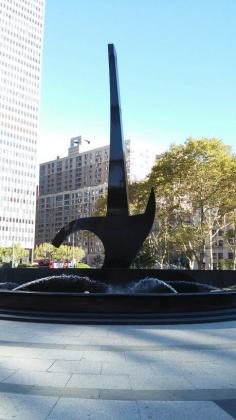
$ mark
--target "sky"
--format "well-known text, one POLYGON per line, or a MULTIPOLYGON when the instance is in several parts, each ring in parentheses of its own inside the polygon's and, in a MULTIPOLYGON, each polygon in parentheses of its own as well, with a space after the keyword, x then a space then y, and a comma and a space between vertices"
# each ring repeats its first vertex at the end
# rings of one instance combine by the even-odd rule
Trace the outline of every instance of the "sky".
POLYGON ((149 147, 157 153, 167 150, 171 143, 181 144, 189 137, 219 137, 236 152, 236 52, 236 0, 85 0, 46 0, 41 92, 40 133, 39 138, 38 161, 42 162, 66 155, 70 138, 79 135, 91 141, 91 146, 97 147, 109 144, 109 82, 107 44, 114 43, 117 50, 124 137, 131 140, 132 147, 149 147))

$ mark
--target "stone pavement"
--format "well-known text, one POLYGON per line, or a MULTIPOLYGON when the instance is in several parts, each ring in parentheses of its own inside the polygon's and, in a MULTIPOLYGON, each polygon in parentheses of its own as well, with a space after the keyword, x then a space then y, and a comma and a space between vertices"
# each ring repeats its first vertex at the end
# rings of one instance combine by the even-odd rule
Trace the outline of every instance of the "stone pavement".
POLYGON ((36 420, 40 419, 101 420, 112 419, 129 420, 160 419, 223 420, 236 418, 236 322, 169 326, 94 326, 17 322, 0 320, 0 420, 9 419, 36 420))

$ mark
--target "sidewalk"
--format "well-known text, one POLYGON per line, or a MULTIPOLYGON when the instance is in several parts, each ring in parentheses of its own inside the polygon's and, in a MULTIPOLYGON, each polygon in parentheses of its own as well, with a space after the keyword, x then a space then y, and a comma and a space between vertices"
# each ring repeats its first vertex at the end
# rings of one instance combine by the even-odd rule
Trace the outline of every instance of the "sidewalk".
POLYGON ((36 420, 41 419, 100 420, 113 419, 128 420, 153 419, 220 420, 236 418, 236 322, 230 322, 210 324, 165 326, 91 326, 56 324, 45 324, 5 321, 0 321, 0 419, 9 419, 36 420))

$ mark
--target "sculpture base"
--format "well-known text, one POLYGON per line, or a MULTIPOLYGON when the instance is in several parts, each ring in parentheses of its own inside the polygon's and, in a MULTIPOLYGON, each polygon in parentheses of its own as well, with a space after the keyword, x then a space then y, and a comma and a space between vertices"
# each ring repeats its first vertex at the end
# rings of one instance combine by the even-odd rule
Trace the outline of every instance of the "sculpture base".
MULTIPOLYGON (((41 292, 23 291, 17 292, 0 290, 0 318, 29 321, 95 324, 170 324, 227 321, 236 319, 236 291, 228 291, 196 293, 180 293, 176 294, 166 293, 111 294, 97 293, 86 294, 82 293, 41 292)), ((124 270, 120 269, 100 270, 58 270, 45 268, 47 269, 9 269, 0 271, 0 282, 17 282, 21 284, 27 281, 56 274, 76 274, 89 276, 93 279, 106 281, 112 284, 122 284, 149 276, 165 280, 182 280, 203 282, 219 287, 225 287, 236 284, 236 271, 201 271, 179 270, 124 270)))

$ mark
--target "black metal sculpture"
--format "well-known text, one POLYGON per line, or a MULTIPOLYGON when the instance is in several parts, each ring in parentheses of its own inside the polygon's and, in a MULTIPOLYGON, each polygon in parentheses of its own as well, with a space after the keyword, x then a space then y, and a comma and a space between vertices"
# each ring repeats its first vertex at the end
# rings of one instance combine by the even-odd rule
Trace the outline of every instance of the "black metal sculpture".
POLYGON ((116 57, 115 49, 113 44, 108 44, 109 62, 110 90, 110 156, 108 186, 107 213, 106 217, 96 217, 82 218, 72 221, 58 232, 52 242, 57 248, 61 245, 65 238, 74 232, 81 230, 87 230, 92 232, 98 236, 104 245, 105 253, 103 268, 112 268, 116 267, 125 268, 129 267, 141 246, 151 229, 155 215, 155 201, 154 190, 151 191, 145 213, 133 216, 129 216, 129 204, 127 188, 127 180, 123 141, 120 103, 116 57))

